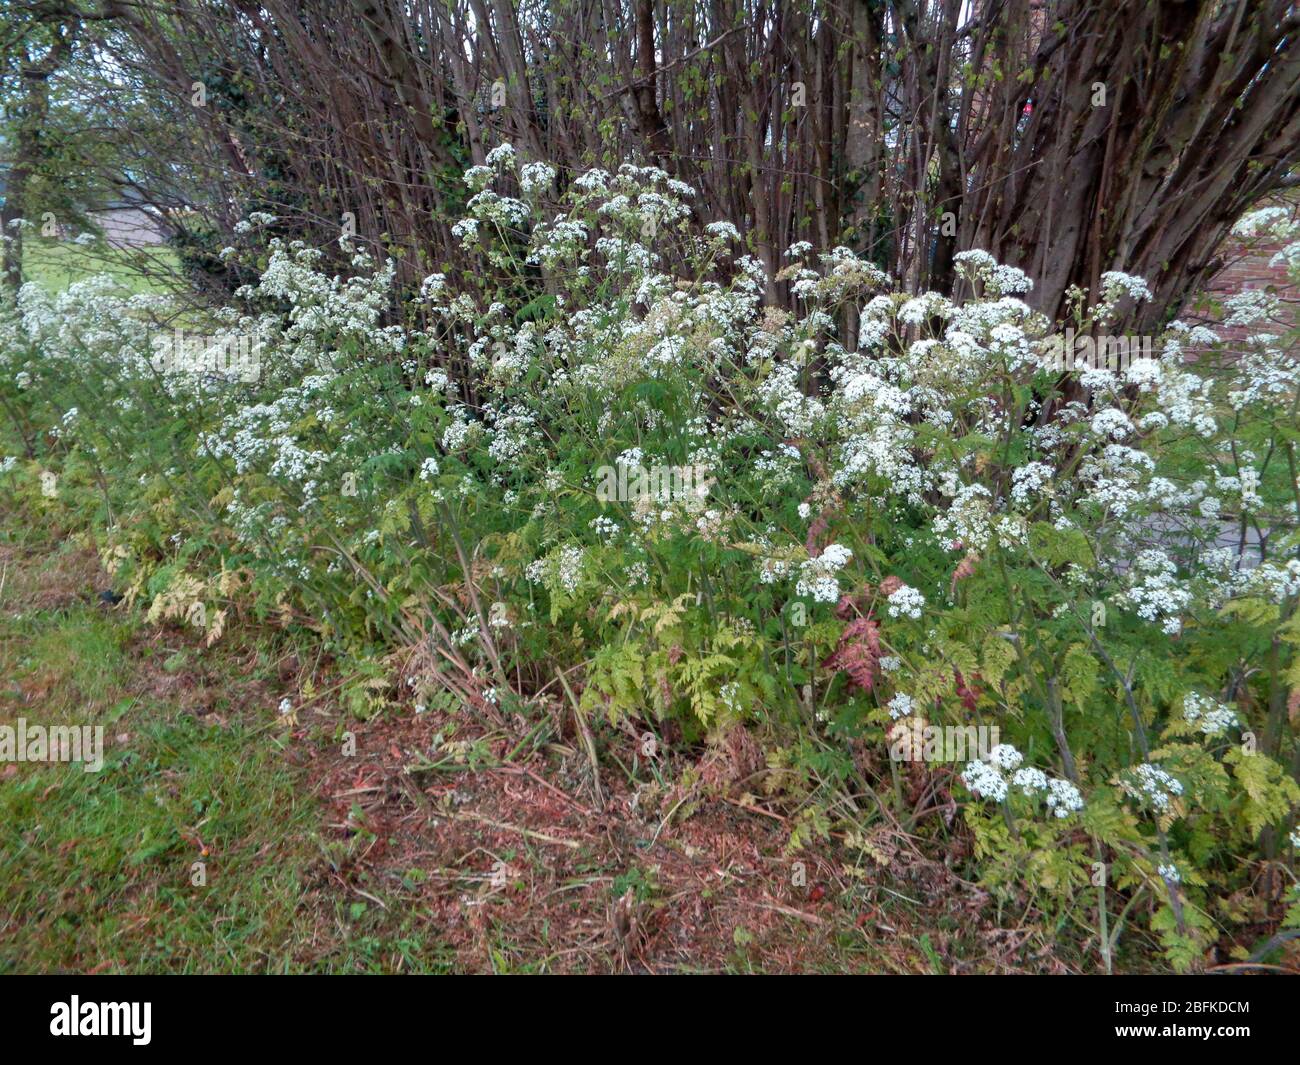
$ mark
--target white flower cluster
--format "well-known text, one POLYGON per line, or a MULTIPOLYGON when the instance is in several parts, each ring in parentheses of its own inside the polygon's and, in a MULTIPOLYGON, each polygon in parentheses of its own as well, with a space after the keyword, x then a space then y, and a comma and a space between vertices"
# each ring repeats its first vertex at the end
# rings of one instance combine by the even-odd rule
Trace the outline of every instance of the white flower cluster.
POLYGON ((987 761, 992 765, 1004 771, 1012 771, 1018 768, 1023 760, 1023 756, 1014 746, 1007 744, 998 744, 988 752, 987 761))
POLYGON ((530 582, 544 585, 562 590, 570 594, 576 592, 582 579, 586 554, 584 548, 574 545, 566 545, 542 559, 535 560, 526 567, 525 575, 530 582))
POLYGON ((1167 634, 1177 634, 1181 628, 1181 615, 1192 602, 1192 591, 1176 579, 1177 567, 1164 551, 1157 549, 1141 551, 1134 560, 1130 575, 1130 587, 1117 597, 1117 601, 1134 609, 1138 616, 1148 621, 1160 621, 1162 629, 1167 634))
POLYGON ((1049 786, 1049 779, 1043 771, 1034 767, 1026 767, 1024 768, 1016 769, 1011 778, 1011 785, 1026 796, 1032 796, 1047 790, 1049 786))
POLYGON ((1009 293, 1026 292, 1032 290, 1032 281, 1020 269, 998 264, 991 254, 980 249, 973 249, 957 253, 954 260, 965 276, 982 282, 990 293, 999 296, 1009 293))
POLYGON ((1008 785, 1006 776, 993 766, 981 761, 970 761, 961 775, 962 782, 977 797, 989 799, 995 802, 1001 802, 1007 797, 1008 785))
POLYGON ((815 602, 832 603, 839 601, 840 589, 835 574, 847 564, 852 557, 852 551, 836 542, 825 548, 820 555, 802 563, 795 593, 800 596, 810 596, 815 602))
POLYGON ((909 715, 913 712, 914 702, 911 696, 901 692, 895 694, 886 704, 892 718, 896 720, 909 715))
POLYGON ((1118 271, 1108 271, 1101 274, 1100 283, 1104 304, 1114 303, 1123 295, 1134 301, 1148 301, 1153 298, 1149 287, 1144 279, 1118 271))
POLYGON ((1013 745, 999 743, 989 751, 984 761, 970 761, 960 777, 969 790, 978 797, 1000 802, 1006 799, 1012 788, 1025 797, 1045 795, 1046 805, 1056 818, 1063 819, 1083 809, 1085 804, 1082 796, 1074 784, 1062 778, 1050 778, 1040 769, 1022 766, 1023 756, 1013 745))
POLYGON ((1234 224, 1232 231, 1236 237, 1253 238, 1263 236, 1275 239, 1287 239, 1300 231, 1300 224, 1292 220, 1291 213, 1286 207, 1272 206, 1258 209, 1243 216, 1234 224))
POLYGON ((1240 326, 1253 325, 1278 315, 1282 306, 1281 302, 1275 294, 1259 290, 1249 290, 1226 298, 1223 305, 1228 313, 1223 321, 1226 326, 1240 326))
POLYGON ((1120 778, 1121 784, 1126 793, 1150 805, 1156 812, 1163 813, 1168 810, 1172 799, 1181 796, 1184 790, 1181 782, 1162 768, 1152 763, 1144 762, 1120 778))
POLYGON ((1049 781, 1046 802, 1057 818, 1066 818, 1072 813, 1082 810, 1084 806, 1083 797, 1073 783, 1061 778, 1055 778, 1049 781))
POLYGON ((520 187, 526 193, 533 193, 549 190, 554 183, 556 172, 555 167, 543 162, 531 162, 523 166, 519 172, 520 187))
POLYGON ((1239 727, 1240 722, 1237 715, 1231 708, 1220 702, 1200 693, 1190 692, 1183 699, 1183 714, 1185 721, 1207 736, 1216 737, 1225 734, 1229 729, 1239 727))
POLYGON ((1024 507, 1030 504, 1036 496, 1041 495, 1048 490, 1054 474, 1053 468, 1045 462, 1034 461, 1013 470, 1011 497, 1018 506, 1024 507))
POLYGON ((914 619, 919 619, 926 602, 925 596, 918 590, 910 586, 904 584, 888 596, 888 612, 890 617, 908 617, 914 619))
POLYGON ((1242 589, 1263 593, 1274 601, 1280 603, 1288 598, 1300 595, 1300 560, 1290 559, 1284 562, 1272 559, 1265 561, 1249 573, 1245 579, 1242 589))

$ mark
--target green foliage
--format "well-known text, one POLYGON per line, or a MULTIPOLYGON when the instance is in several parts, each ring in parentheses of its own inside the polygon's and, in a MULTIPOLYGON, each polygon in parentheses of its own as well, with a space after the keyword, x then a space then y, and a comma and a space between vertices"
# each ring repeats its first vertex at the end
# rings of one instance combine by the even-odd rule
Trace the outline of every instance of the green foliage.
MULTIPOLYGON (((1065 402, 1059 377, 1033 357, 1048 327, 1014 296, 1028 280, 976 252, 961 263, 972 297, 901 293, 867 261, 842 250, 794 268, 802 314, 761 305, 761 265, 732 257, 727 230, 691 236, 680 189, 656 171, 633 167, 571 185, 558 217, 510 151, 468 174, 471 218, 458 230, 504 278, 493 292, 461 291, 434 274, 415 303, 432 325, 408 329, 417 307, 394 307, 393 268, 357 253, 353 277, 327 276, 312 249, 273 241, 260 282, 203 328, 255 334, 263 347, 257 380, 151 374, 152 321, 168 304, 89 280, 53 300, 30 288, 3 322, 8 377, 0 392, 29 453, 0 472, 33 505, 75 509, 107 532, 106 555, 130 595, 164 618, 235 607, 315 635, 354 678, 341 696, 357 717, 403 708, 441 686, 478 712, 502 714, 563 693, 584 720, 675 728, 688 744, 747 728, 768 742, 762 789, 805 800, 790 825, 792 849, 852 826, 863 794, 913 816, 888 740, 897 721, 999 730, 999 752, 960 766, 923 766, 921 796, 949 793, 964 803, 977 875, 1007 904, 1026 890, 1053 920, 1087 924, 1098 906, 1122 930, 1143 915, 1175 967, 1192 967, 1235 917, 1218 903, 1252 887, 1243 856, 1280 862, 1300 807, 1294 726, 1299 566, 1291 533, 1298 486, 1282 451, 1300 377, 1292 353, 1273 348, 1217 375, 1181 359, 1193 331, 1171 324, 1160 360, 1141 360, 1125 379, 1091 379, 1087 401, 1065 402), (1238 527, 1268 530, 1269 556, 1250 568, 1219 547, 1228 512, 1238 527), (847 302, 861 306, 865 350, 844 352, 832 326, 847 302), (608 469, 672 470, 681 482, 627 489, 608 469), (685 258, 688 277, 658 273, 654 250, 668 243, 685 258), (684 470, 707 467, 705 491, 687 490, 684 470), (58 469, 58 493, 40 494, 45 468, 58 469), (522 200, 487 187, 507 179, 522 200), (649 212, 657 238, 640 243, 649 212)), ((1086 326, 1106 321, 1115 293, 1087 311, 1086 326)))

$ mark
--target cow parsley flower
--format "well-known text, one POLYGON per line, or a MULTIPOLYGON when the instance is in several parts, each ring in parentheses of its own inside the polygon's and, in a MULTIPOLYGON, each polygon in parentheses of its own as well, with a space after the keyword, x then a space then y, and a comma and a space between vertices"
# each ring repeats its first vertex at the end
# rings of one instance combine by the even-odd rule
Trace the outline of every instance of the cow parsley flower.
POLYGON ((1050 780, 1047 798, 1047 806, 1053 810, 1056 817, 1062 819, 1067 817, 1072 813, 1083 809, 1085 804, 1082 796, 1074 784, 1067 780, 1060 778, 1050 780))
POLYGON ((925 596, 918 590, 908 585, 903 585, 888 596, 888 612, 890 616, 896 618, 902 616, 918 620, 922 615, 922 610, 926 602, 925 596))
POLYGON ((1108 301, 1112 301, 1121 293, 1136 301, 1152 300, 1152 294, 1145 280, 1139 277, 1118 271, 1108 271, 1102 274, 1100 281, 1103 294, 1108 301))
POLYGON ((996 802, 1001 802, 1006 798, 1008 787, 1006 779, 995 767, 980 761, 973 761, 968 763, 961 776, 961 780, 970 791, 978 797, 990 799, 996 802))
POLYGON ((1233 235, 1248 238, 1263 236, 1271 236, 1285 239, 1296 231, 1295 224, 1289 221, 1290 211, 1282 206, 1271 206, 1252 211, 1241 217, 1232 228, 1233 235))
POLYGON ((1183 715, 1188 724, 1195 726, 1204 734, 1212 737, 1221 736, 1231 728, 1240 726, 1236 713, 1231 708, 1216 700, 1192 691, 1185 696, 1183 706, 1183 715))
POLYGON ((887 704, 891 717, 896 720, 909 715, 913 712, 914 703, 912 697, 901 692, 894 695, 887 704))
POLYGON ((1132 422, 1123 412, 1115 408, 1107 408, 1093 417, 1091 424, 1092 432, 1100 437, 1121 440, 1131 434, 1133 430, 1132 422))
POLYGON ((504 142, 487 153, 485 161, 488 166, 500 169, 513 169, 515 165, 516 153, 513 145, 508 142, 504 142))
POLYGON ((1181 630, 1180 614, 1188 608, 1192 601, 1192 591, 1179 583, 1176 576, 1176 566, 1166 553, 1157 549, 1139 552, 1128 575, 1130 588, 1117 597, 1117 601, 1134 609, 1138 616, 1148 621, 1162 621, 1162 630, 1172 636, 1181 630))
POLYGON ((1291 559, 1284 563, 1271 559, 1262 563, 1252 571, 1246 581, 1247 587, 1262 592, 1274 601, 1279 603, 1288 598, 1300 594, 1300 560, 1291 559))
POLYGON ((1016 504, 1023 507, 1027 505, 1037 496, 1041 494, 1049 487, 1054 474, 1053 468, 1046 463, 1034 461, 1013 470, 1011 495, 1016 504))
POLYGON ((494 176, 493 168, 486 166, 472 166, 464 172, 463 177, 464 182, 471 190, 480 191, 491 181, 494 176))
POLYGON ((1015 771, 1012 777, 1012 785, 1020 790, 1023 795, 1030 796, 1046 791, 1049 785, 1047 775, 1041 770, 1034 767, 1025 767, 1015 771))
POLYGON ((1010 771, 1017 769, 1023 761, 1023 756, 1015 747, 1009 744, 998 744, 989 751, 987 757, 989 762, 1003 770, 1010 771))
POLYGON ((1171 799, 1182 795, 1184 789, 1182 783, 1160 767, 1151 763, 1142 763, 1133 769, 1127 776, 1121 777, 1121 785, 1128 794, 1151 805, 1158 812, 1166 812, 1169 808, 1171 799))
POLYGON ((548 164, 540 162, 531 162, 522 167, 519 174, 521 189, 526 193, 544 191, 550 188, 555 178, 556 170, 548 164))
POLYGON ((852 552, 841 544, 830 544, 818 557, 802 562, 800 569, 800 576, 796 586, 796 595, 812 597, 815 602, 837 603, 841 592, 835 575, 852 557, 852 552))

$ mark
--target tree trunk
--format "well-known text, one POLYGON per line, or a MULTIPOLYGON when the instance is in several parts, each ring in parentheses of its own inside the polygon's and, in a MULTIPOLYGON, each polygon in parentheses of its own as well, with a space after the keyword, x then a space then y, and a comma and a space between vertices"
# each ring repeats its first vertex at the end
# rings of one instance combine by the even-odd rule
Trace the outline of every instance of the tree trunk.
POLYGON ((4 234, 2 271, 5 288, 15 294, 23 282, 23 228, 16 223, 21 219, 31 222, 26 216, 30 182, 39 165, 42 147, 41 137, 49 112, 49 79, 70 54, 72 39, 63 27, 55 27, 55 41, 40 60, 25 55, 20 70, 22 101, 19 108, 14 157, 6 185, 4 206, 0 213, 0 233, 4 234))

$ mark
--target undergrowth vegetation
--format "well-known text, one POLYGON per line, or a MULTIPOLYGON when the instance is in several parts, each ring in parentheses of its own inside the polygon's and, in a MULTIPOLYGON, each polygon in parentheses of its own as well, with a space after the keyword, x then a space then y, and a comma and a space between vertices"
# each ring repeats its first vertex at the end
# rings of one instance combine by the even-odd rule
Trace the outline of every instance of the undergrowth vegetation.
MULTIPOLYGON (((126 598, 218 641, 233 612, 313 631, 349 679, 344 699, 359 718, 451 700, 484 719, 532 717, 541 703, 564 702, 595 761, 591 724, 603 718, 666 742, 706 745, 743 728, 762 744, 763 765, 744 786, 793 810, 790 851, 835 831, 868 848, 860 829, 881 806, 907 821, 916 774, 960 801, 971 871, 998 899, 1036 906, 1109 966, 1126 929, 1149 927, 1174 968, 1194 968, 1221 937, 1244 944, 1300 917, 1295 875, 1300 765, 1298 383, 1294 336, 1261 335, 1228 359, 1210 330, 1170 320, 1146 359, 1064 373, 1050 356, 1059 328, 1102 335, 1122 307, 1150 297, 1142 278, 1105 274, 1103 301, 1054 324, 1023 303, 1030 279, 977 250, 960 253, 957 291, 914 296, 853 251, 795 246, 788 266, 798 310, 764 306, 764 272, 727 221, 691 228, 692 190, 651 167, 587 172, 569 181, 502 146, 466 175, 470 205, 454 233, 487 266, 474 277, 435 272, 417 292, 395 292, 393 266, 356 253, 351 277, 326 276, 313 248, 276 239, 273 216, 251 216, 244 246, 222 253, 261 277, 208 320, 180 314, 163 296, 125 293, 110 277, 81 281, 57 297, 29 284, 3 319, 1 400, 26 453, 5 459, 0 478, 31 506, 73 508, 106 532, 105 560, 126 598), (244 340, 256 357, 239 372, 174 372, 178 331, 244 340), (933 726, 996 729, 996 742, 952 765, 926 751, 900 762, 898 743, 933 726), (857 350, 843 350, 837 327, 850 307, 859 317, 857 350)), ((1231 310, 1241 323, 1269 316, 1268 298, 1248 297, 1231 310)), ((906 822, 950 846, 947 825, 906 822)))

